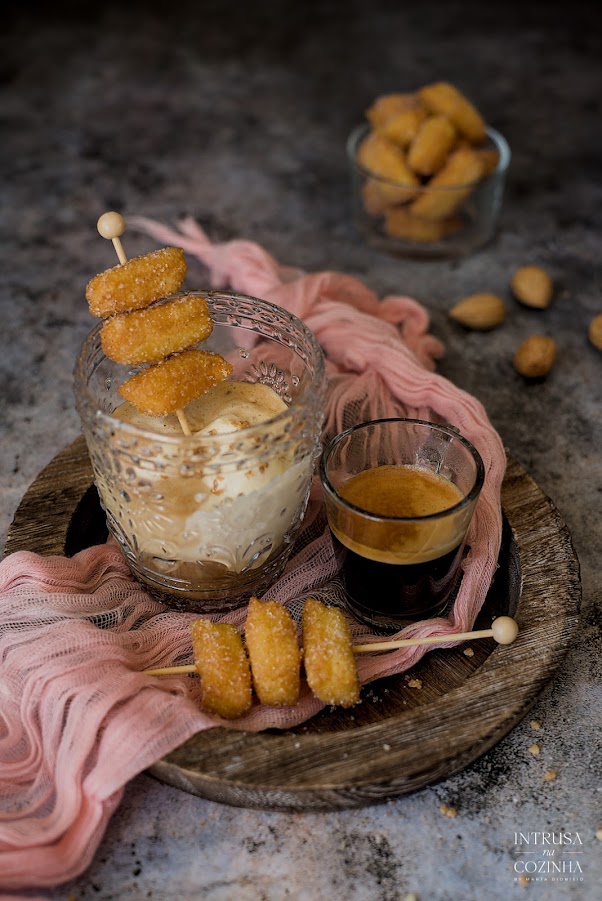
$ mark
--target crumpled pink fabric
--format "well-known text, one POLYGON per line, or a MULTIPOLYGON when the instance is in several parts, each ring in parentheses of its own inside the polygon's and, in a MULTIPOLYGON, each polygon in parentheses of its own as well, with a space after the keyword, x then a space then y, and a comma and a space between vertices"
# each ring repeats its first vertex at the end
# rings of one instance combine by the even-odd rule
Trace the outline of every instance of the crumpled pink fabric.
MULTIPOLYGON (((117 546, 110 541, 68 559, 17 552, 0 563, 0 888, 11 890, 57 885, 76 876, 89 865, 126 782, 200 730, 224 724, 202 712, 198 702, 198 680, 188 677, 151 678, 141 673, 146 667, 191 662, 188 615, 168 611, 136 585, 117 546)), ((473 520, 461 586, 450 617, 423 621, 403 630, 403 636, 439 635, 449 643, 454 634, 470 629, 483 602, 496 566, 501 537, 500 489, 505 469, 504 449, 480 402, 434 372, 435 362, 443 352, 442 344, 428 333, 428 314, 417 302, 403 296, 379 299, 357 279, 334 272, 308 274, 280 265, 259 245, 243 240, 213 245, 193 219, 183 220, 178 233, 150 220, 135 218, 127 223, 164 243, 179 245, 207 266, 213 287, 226 287, 280 304, 304 320, 320 341, 327 357, 329 392, 325 432, 330 435, 344 426, 343 411, 353 409, 358 420, 393 414, 445 419, 460 429, 477 447, 485 462, 486 480, 473 520)), ((338 566, 325 525, 319 485, 314 484, 302 532, 285 572, 268 594, 296 611, 309 593, 336 601, 338 566)), ((322 705, 306 690, 295 709, 257 706, 229 727, 254 731, 292 726, 315 714, 322 705)), ((358 659, 361 682, 408 669, 424 655, 425 648, 415 647, 358 659)), ((352 623, 353 635, 364 640, 371 634, 365 626, 352 623)), ((242 626, 244 609, 223 618, 242 626)))

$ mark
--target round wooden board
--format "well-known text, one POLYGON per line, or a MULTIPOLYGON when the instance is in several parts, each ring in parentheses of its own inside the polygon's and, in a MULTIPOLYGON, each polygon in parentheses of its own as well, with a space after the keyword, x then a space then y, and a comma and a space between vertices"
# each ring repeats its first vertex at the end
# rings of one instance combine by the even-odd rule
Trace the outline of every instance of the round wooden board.
MULTIPOLYGON (((521 466, 511 458, 503 484, 504 534, 497 573, 475 628, 489 628, 493 616, 509 613, 518 619, 520 635, 512 646, 496 646, 491 639, 483 639, 466 646, 427 653, 410 674, 383 679, 363 689, 361 704, 351 710, 326 710, 299 727, 283 733, 275 731, 252 734, 219 728, 200 733, 150 768, 157 778, 190 793, 232 805, 274 810, 330 809, 360 806, 404 794, 457 772, 490 749, 523 718, 564 657, 577 624, 581 595, 578 563, 567 529, 555 508, 521 466), (465 655, 467 646, 475 653, 465 655)), ((6 553, 24 549, 44 554, 71 554, 107 537, 85 444, 81 437, 63 451, 37 477, 23 499, 9 530, 6 553)))

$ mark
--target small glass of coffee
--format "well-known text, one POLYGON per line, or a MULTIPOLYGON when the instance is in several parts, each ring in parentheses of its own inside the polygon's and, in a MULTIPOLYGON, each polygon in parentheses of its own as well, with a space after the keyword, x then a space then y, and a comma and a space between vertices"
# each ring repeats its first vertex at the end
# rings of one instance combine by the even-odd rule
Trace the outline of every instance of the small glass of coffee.
POLYGON ((444 610, 455 588, 467 532, 484 479, 484 466, 478 451, 453 427, 415 419, 393 418, 361 423, 337 435, 324 450, 320 464, 320 473, 329 525, 335 544, 344 554, 343 572, 349 610, 357 618, 380 632, 393 632, 414 621, 438 615, 444 610))

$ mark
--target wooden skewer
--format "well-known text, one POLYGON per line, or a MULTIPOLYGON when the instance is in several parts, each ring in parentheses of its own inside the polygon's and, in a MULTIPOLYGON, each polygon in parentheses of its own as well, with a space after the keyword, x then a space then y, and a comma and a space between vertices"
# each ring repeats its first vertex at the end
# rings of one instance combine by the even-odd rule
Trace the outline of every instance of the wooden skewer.
POLYGON ((184 434, 188 436, 192 434, 190 427, 184 412, 181 408, 175 411, 184 434))
MULTIPOLYGON (((128 261, 121 241, 121 237, 124 233, 126 229, 126 225, 125 220, 122 215, 114 211, 110 211, 101 215, 97 222, 97 228, 100 235, 104 238, 112 241, 120 264, 123 265, 128 261)), ((181 408, 175 411, 184 434, 188 436, 192 434, 190 427, 184 412, 181 408)))
POLYGON ((144 670, 143 673, 147 675, 157 676, 166 675, 192 673, 197 673, 197 669, 196 665, 192 664, 190 665, 186 665, 166 667, 144 670))
POLYGON ((380 651, 392 650, 403 647, 460 641, 491 637, 499 644, 511 644, 516 638, 518 634, 518 626, 515 620, 510 617, 504 616, 496 618, 490 629, 444 635, 436 635, 419 638, 401 639, 384 642, 376 642, 353 646, 354 653, 367 653, 375 650, 380 651))
MULTIPOLYGON (((512 644, 518 634, 518 626, 515 620, 507 616, 502 616, 495 619, 490 629, 444 635, 437 635, 412 639, 402 639, 364 644, 352 646, 355 654, 389 651, 404 647, 452 642, 492 637, 498 644, 507 645, 512 644)), ((190 665, 175 666, 143 670, 145 674, 154 676, 191 673, 197 673, 197 667, 193 664, 190 665)))

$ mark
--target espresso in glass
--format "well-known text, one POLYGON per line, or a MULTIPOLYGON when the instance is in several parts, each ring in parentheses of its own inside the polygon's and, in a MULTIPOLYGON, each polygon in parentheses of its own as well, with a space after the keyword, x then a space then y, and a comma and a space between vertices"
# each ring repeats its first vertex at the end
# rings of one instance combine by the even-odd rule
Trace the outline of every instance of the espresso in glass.
POLYGON ((447 604, 456 584, 468 526, 482 482, 482 464, 475 449, 453 429, 417 420, 393 419, 361 424, 336 437, 323 455, 321 469, 327 515, 335 544, 344 552, 343 572, 349 609, 359 619, 382 631, 396 631, 407 623, 439 614, 447 604))

